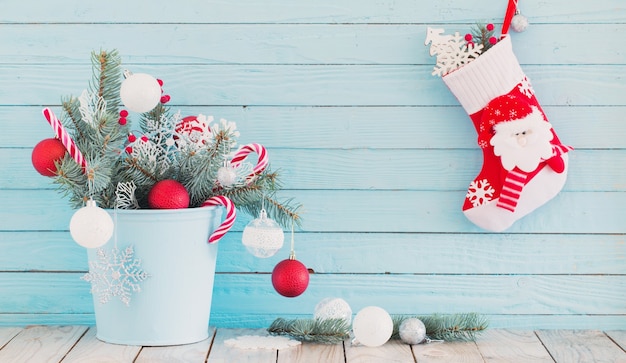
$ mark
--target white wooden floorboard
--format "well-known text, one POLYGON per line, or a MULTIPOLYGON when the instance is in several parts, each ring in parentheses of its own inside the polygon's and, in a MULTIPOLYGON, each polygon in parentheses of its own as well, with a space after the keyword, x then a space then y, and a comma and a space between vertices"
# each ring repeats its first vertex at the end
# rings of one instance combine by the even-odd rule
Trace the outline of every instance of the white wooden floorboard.
POLYGON ((375 363, 413 363, 415 360, 411 351, 411 346, 396 340, 391 340, 381 346, 377 347, 370 347, 359 345, 353 345, 348 341, 345 345, 346 362, 351 363, 358 363, 362 362, 375 363))
POLYGON ((445 342, 443 343, 436 342, 432 343, 422 344, 412 346, 417 362, 422 363, 428 363, 432 362, 443 363, 483 363, 484 361, 475 343, 473 342, 445 342))
POLYGON ((557 363, 584 362, 607 363, 626 362, 626 353, 602 332, 597 330, 540 330, 536 332, 546 348, 557 363))
POLYGON ((58 363, 68 353, 89 327, 83 326, 32 326, 24 329, 3 348, 0 351, 0 362, 22 363, 30 363, 34 362, 41 363, 58 363))
POLYGON ((100 341, 96 336, 98 330, 94 327, 90 327, 89 329, 76 344, 63 360, 63 363, 101 362, 132 363, 143 347, 137 346, 111 344, 100 341))
POLYGON ((522 330, 490 329, 479 335, 476 343, 483 358, 486 363, 507 362, 523 362, 546 363, 553 363, 553 360, 533 331, 522 330))
POLYGON ((266 329, 220 329, 218 328, 210 353, 207 363, 228 363, 232 362, 245 363, 275 363, 277 359, 277 350, 263 349, 250 350, 228 347, 223 344, 225 340, 247 335, 258 335, 263 336, 268 335, 266 329))
POLYGON ((215 329, 211 328, 208 338, 202 341, 190 344, 182 345, 158 347, 144 347, 135 361, 135 363, 191 363, 196 362, 200 363, 205 362, 209 354, 215 333, 215 329))
MULTIPOLYGON (((277 363, 317 363, 321 362, 328 363, 345 363, 344 348, 344 344, 322 344, 304 343, 294 348, 279 350, 277 363)), ((349 342, 344 343, 349 345, 349 342)))

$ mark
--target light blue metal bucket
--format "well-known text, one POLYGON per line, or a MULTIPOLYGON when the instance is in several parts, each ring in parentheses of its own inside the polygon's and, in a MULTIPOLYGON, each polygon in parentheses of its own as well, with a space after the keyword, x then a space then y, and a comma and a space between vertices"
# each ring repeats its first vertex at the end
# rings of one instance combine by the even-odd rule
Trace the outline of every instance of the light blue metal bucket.
POLYGON ((109 242, 99 249, 88 249, 90 272, 102 272, 103 262, 106 267, 106 279, 115 282, 122 278, 128 279, 126 304, 120 296, 111 296, 105 304, 101 300, 102 296, 93 291, 94 304, 98 339, 110 343, 131 345, 155 346, 189 344, 207 339, 218 245, 207 243, 209 235, 219 226, 223 208, 215 207, 204 207, 173 210, 125 210, 109 211, 115 223, 116 232, 109 242), (117 246, 118 263, 130 245, 133 250, 132 258, 138 261, 130 277, 127 270, 116 270, 113 255, 117 246), (135 280, 141 270, 150 276, 135 280), (141 291, 133 291, 133 287, 139 287, 141 291), (102 252, 108 254, 103 259, 102 252))

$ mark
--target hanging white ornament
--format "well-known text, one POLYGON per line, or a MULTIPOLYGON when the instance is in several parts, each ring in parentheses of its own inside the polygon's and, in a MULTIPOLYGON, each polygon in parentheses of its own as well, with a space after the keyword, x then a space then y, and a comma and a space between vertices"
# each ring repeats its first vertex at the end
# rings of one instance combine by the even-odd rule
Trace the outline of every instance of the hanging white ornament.
POLYGON ((103 209, 99 207, 93 199, 89 199, 86 203, 86 206, 81 208, 75 212, 70 221, 69 227, 71 236, 77 244, 87 248, 97 248, 107 243, 113 234, 114 228, 114 224, 110 215, 103 209))
POLYGON ((259 217, 251 221, 244 229, 242 237, 242 242, 249 252, 255 256, 261 258, 267 258, 272 256, 278 252, 282 247, 284 242, 284 234, 282 228, 273 220, 267 217, 266 209, 262 209, 259 217))
POLYGON ((143 113, 152 110, 160 101, 162 93, 161 86, 157 80, 150 75, 143 73, 139 73, 133 74, 128 71, 124 73, 127 78, 122 83, 120 89, 120 97, 125 107, 134 112, 143 113))
POLYGON ((529 24, 528 20, 525 16, 521 14, 519 10, 516 10, 515 14, 512 19, 511 22, 511 27, 514 31, 518 32, 522 32, 525 31, 529 24))
POLYGON ((399 334, 401 339, 404 343, 414 345, 419 344, 425 340, 426 336, 426 329, 424 323, 420 320, 416 318, 408 318, 401 323, 399 327, 399 334))
POLYGON ((334 298, 330 297, 322 300, 315 306, 314 315, 314 319, 322 320, 333 319, 342 319, 346 321, 350 326, 352 318, 352 312, 351 308, 347 302, 343 299, 339 298, 334 298))
POLYGON ((220 185, 225 188, 229 188, 233 186, 237 182, 238 178, 237 172, 233 166, 231 166, 230 162, 225 161, 223 166, 218 169, 217 175, 217 179, 220 185))

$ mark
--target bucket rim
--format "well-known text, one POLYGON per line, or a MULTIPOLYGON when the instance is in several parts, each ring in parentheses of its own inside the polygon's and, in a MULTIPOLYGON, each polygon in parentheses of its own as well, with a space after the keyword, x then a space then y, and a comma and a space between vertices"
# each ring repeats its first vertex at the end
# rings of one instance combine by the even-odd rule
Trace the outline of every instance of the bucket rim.
POLYGON ((125 214, 129 215, 133 214, 159 215, 172 214, 193 214, 203 212, 208 212, 216 210, 220 206, 207 206, 205 207, 182 208, 178 209, 122 209, 110 208, 104 209, 109 213, 125 214))

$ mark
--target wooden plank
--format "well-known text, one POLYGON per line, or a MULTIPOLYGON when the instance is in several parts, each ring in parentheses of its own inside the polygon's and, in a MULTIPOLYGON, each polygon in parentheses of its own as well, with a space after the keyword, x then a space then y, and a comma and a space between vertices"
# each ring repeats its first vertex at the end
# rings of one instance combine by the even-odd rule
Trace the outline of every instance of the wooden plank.
POLYGON ((210 327, 209 338, 202 341, 190 344, 160 347, 144 347, 137 358, 134 362, 139 363, 170 363, 179 362, 184 363, 199 362, 205 362, 209 354, 215 333, 215 329, 210 327))
POLYGON ((0 327, 0 349, 1 349, 9 342, 19 333, 21 332, 22 328, 16 327, 0 327))
POLYGON ((605 334, 600 331, 594 330, 540 330, 536 332, 543 344, 557 363, 576 362, 611 362, 626 361, 626 353, 608 338, 605 334))
MULTIPOLYGON (((282 172, 284 189, 316 189, 337 190, 346 189, 443 190, 461 190, 467 187, 481 169, 483 161, 482 151, 477 148, 471 150, 455 149, 432 150, 422 149, 411 150, 333 149, 298 149, 280 148, 267 150, 272 166, 282 172)), ((577 150, 569 154, 570 162, 567 181, 563 191, 626 191, 626 182, 620 183, 625 174, 623 169, 613 167, 617 165, 626 165, 626 149, 624 150, 577 150)), ((57 187, 50 178, 43 177, 31 167, 31 149, 0 149, 0 173, 6 176, 0 180, 0 189, 48 189, 57 187)))
POLYGON ((480 334, 476 342, 479 350, 485 362, 534 362, 539 363, 541 362, 550 363, 554 362, 533 331, 500 329, 488 329, 480 334))
MULTIPOLYGON (((467 220, 461 209, 466 190, 460 191, 326 190, 299 191, 289 190, 280 193, 283 198, 292 197, 307 208, 303 211, 303 229, 309 232, 388 232, 405 233, 409 232, 432 233, 481 233, 485 232, 467 220), (336 218, 329 218, 329 213, 342 212, 336 218)), ((620 234, 626 231, 623 217, 626 213, 626 193, 614 192, 561 192, 555 198, 518 221, 508 229, 506 233, 595 233, 620 234)), ((65 231, 74 212, 55 190, 30 190, 26 191, 0 190, 0 199, 5 207, 0 212, 0 230, 11 231, 65 231)), ((232 230, 241 231, 252 218, 241 213, 232 230)))
POLYGON ((63 358, 63 362, 73 362, 77 363, 84 362, 107 362, 130 363, 134 362, 142 347, 138 346, 111 344, 106 343, 101 341, 96 338, 97 329, 92 326, 65 357, 63 358))
POLYGON ((391 340, 381 346, 377 347, 370 347, 359 345, 352 345, 349 341, 345 343, 345 357, 347 363, 357 363, 361 362, 378 363, 412 363, 416 361, 411 350, 411 346, 403 343, 397 340, 391 340))
POLYGON ((0 270, 5 271, 73 271, 86 272, 88 268, 86 250, 74 242, 68 232, 0 232, 0 266, 0 270), (28 258, 24 258, 27 250, 28 258))
MULTIPOLYGON (((423 44, 429 25, 349 24, 316 25, 268 24, 178 24, 174 30, 171 24, 100 24, 64 24, 54 23, 35 26, 31 24, 0 24, 0 44, 14 44, 10 51, 0 49, 0 63, 71 63, 90 64, 90 58, 85 52, 96 44, 102 49, 118 49, 125 63, 194 64, 425 64, 435 64, 435 60, 423 44), (68 33, 74 34, 71 42, 55 42, 50 39, 62 39, 68 33), (210 47, 192 47, 193 44, 210 44, 210 47), (166 49, 159 46, 168 43, 166 49), (181 33, 186 36, 181 42, 181 33)), ((580 51, 578 44, 587 44, 597 40, 598 34, 626 33, 626 24, 586 24, 584 28, 577 24, 533 24, 533 31, 515 39, 515 50, 522 64, 624 64, 623 46, 596 47, 592 53, 580 51)), ((472 25, 448 25, 448 33, 458 31, 463 34, 471 31, 472 25)))
POLYGON ((84 326, 31 326, 24 329, 0 351, 0 361, 5 362, 43 362, 57 363, 62 360, 64 356, 68 353, 85 332, 88 328, 84 326))
MULTIPOLYGON (((369 305, 379 305, 392 314, 460 313, 474 311, 486 314, 514 315, 519 314, 576 314, 617 315, 625 313, 622 298, 626 282, 625 276, 584 275, 580 276, 572 275, 450 275, 374 274, 311 274, 308 290, 296 299, 286 299, 275 292, 271 284, 270 274, 245 273, 216 274, 213 294, 212 313, 237 315, 242 313, 266 315, 275 317, 297 314, 312 314, 316 304, 325 297, 332 296, 344 297, 355 311, 369 305), (462 305, 449 302, 463 300, 462 305)), ((93 305, 88 284, 78 278, 82 274, 72 273, 0 273, 0 287, 6 295, 0 307, 2 312, 35 314, 68 313, 84 314, 93 312, 93 305)))
POLYGON ((345 343, 337 344, 326 344, 302 343, 302 344, 292 348, 280 350, 278 352, 278 356, 277 363, 317 363, 321 362, 328 363, 345 363, 344 346, 345 343))
MULTIPOLYGON (((360 148, 381 149, 466 149, 477 150, 477 146, 474 129, 469 118, 459 106, 441 107, 432 106, 418 107, 300 107, 282 106, 248 107, 237 106, 225 107, 199 105, 195 106, 172 107, 173 111, 180 111, 182 115, 203 114, 235 121, 241 133, 240 144, 258 142, 270 149, 290 148, 295 149, 356 149, 360 148)), ((543 108, 562 141, 575 147, 576 151, 584 149, 626 149, 626 140, 619 132, 606 132, 606 130, 619 130, 624 107, 614 106, 548 106, 543 108), (593 119, 593 127, 589 127, 589 119, 593 119)), ((42 106, 24 106, 0 107, 0 120, 19 120, 19 122, 5 122, 0 125, 0 146, 10 148, 32 148, 41 140, 55 135, 41 114, 42 106)), ((61 116, 60 107, 54 105, 53 110, 61 116)), ((58 105, 61 99, 60 95, 53 104, 58 105)), ((22 168, 30 168, 28 163, 22 168)), ((136 115, 129 118, 137 120, 136 115)))
POLYGON ((414 354, 417 362, 424 363, 434 362, 465 363, 480 363, 484 362, 478 349, 474 342, 444 342, 442 343, 436 343, 413 345, 412 348, 414 354))
MULTIPOLYGON (((158 7, 147 7, 142 2, 132 3, 116 0, 106 4, 87 4, 78 0, 64 0, 54 4, 62 8, 74 10, 70 12, 56 12, 58 8, 47 3, 13 0, 4 0, 5 9, 0 16, 0 22, 13 23, 71 22, 136 23, 150 23, 155 22, 178 23, 350 23, 426 23, 458 22, 468 24, 480 21, 501 22, 505 9, 505 4, 486 8, 477 0, 458 3, 444 2, 418 2, 407 0, 398 1, 362 2, 351 0, 323 0, 313 3, 297 3, 278 1, 267 3, 260 3, 254 0, 243 0, 236 3, 218 1, 204 2, 200 8, 183 6, 165 2, 158 7), (125 8, 124 12, 116 11, 120 8, 125 8)), ((532 24, 556 22, 561 23, 602 23, 621 22, 626 16, 626 11, 619 0, 599 0, 594 3, 594 7, 591 11, 587 3, 558 0, 547 2, 529 2, 524 4, 523 13, 529 17, 532 24)))
POLYGON ((256 349, 252 350, 228 347, 224 343, 225 340, 234 339, 240 336, 252 335, 267 336, 268 334, 265 329, 218 329, 211 348, 207 363, 226 363, 230 362, 253 363, 275 363, 277 358, 277 350, 263 349, 256 349))
MULTIPOLYGON (((153 74, 165 82, 165 91, 174 96, 171 102, 172 107, 187 105, 251 106, 258 105, 321 106, 440 106, 459 105, 457 100, 438 77, 431 76, 432 66, 422 65, 201 65, 192 67, 182 66, 176 67, 161 65, 143 65, 132 67, 132 71, 153 74)), ((621 92, 622 83, 619 75, 626 73, 626 65, 574 65, 566 67, 555 65, 531 65, 524 68, 543 106, 558 105, 621 106, 626 105, 626 99, 621 92)), ((0 83, 12 85, 11 91, 0 95, 0 105, 15 106, 58 104, 60 97, 66 95, 78 95, 86 88, 91 77, 91 67, 87 65, 47 65, 35 64, 29 67, 23 67, 18 64, 1 64, 0 69, 0 83)))
POLYGON ((626 351, 626 330, 610 330, 605 332, 610 339, 614 342, 621 347, 622 350, 626 351))

